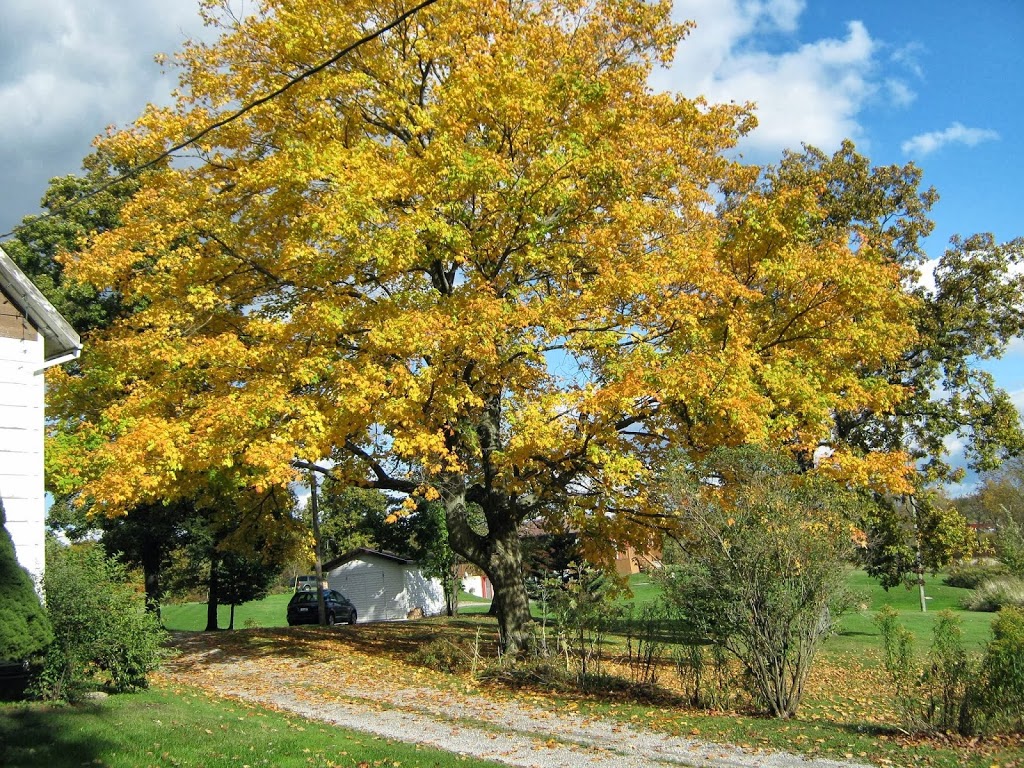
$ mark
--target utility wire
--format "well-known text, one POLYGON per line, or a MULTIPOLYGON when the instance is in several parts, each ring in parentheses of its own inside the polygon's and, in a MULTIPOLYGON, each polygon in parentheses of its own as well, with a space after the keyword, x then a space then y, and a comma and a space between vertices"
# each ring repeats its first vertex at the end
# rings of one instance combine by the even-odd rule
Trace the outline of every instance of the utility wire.
POLYGON ((249 103, 190 137, 162 152, 151 160, 131 168, 119 176, 92 190, 80 197, 34 218, 30 224, 19 224, 10 231, 0 235, 0 239, 5 239, 33 224, 56 216, 153 166, 175 153, 193 144, 217 129, 227 125, 253 110, 279 96, 297 84, 331 66, 353 51, 389 31, 420 11, 435 3, 438 0, 426 0, 402 14, 386 25, 352 43, 339 51, 329 59, 291 78, 283 85, 268 94, 249 103))

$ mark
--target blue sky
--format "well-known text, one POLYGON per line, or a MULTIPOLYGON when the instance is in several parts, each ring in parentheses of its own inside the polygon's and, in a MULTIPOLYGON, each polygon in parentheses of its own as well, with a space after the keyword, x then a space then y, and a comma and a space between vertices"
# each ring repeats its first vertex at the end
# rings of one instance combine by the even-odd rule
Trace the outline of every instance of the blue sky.
MULTIPOLYGON (((925 186, 934 186, 941 196, 932 213, 936 229, 925 245, 932 259, 941 255, 953 234, 993 233, 1000 242, 1024 235, 1024 222, 1020 179, 1024 178, 1024 105, 1019 96, 1024 69, 1024 6, 1019 0, 979 0, 969 3, 946 0, 860 0, 854 3, 825 0, 677 0, 676 17, 693 19, 698 25, 681 47, 672 69, 656 76, 657 85, 689 93, 703 93, 715 101, 756 101, 760 126, 741 148, 750 160, 772 162, 784 147, 798 148, 802 141, 833 150, 847 136, 876 164, 914 162, 923 169, 925 186)), ((984 363, 1024 413, 1024 341, 1017 339, 1002 360, 984 363)), ((955 492, 969 491, 976 478, 969 477, 955 492)))
MULTIPOLYGON (((915 162, 925 170, 925 184, 935 186, 942 197, 933 212, 937 228, 927 244, 930 255, 939 256, 951 235, 991 231, 1001 241, 1023 234, 1021 181, 1024 177, 1024 102, 1020 97, 1024 66, 1024 1, 1008 0, 677 0, 675 14, 698 23, 669 71, 656 74, 654 85, 712 99, 757 102, 760 126, 741 148, 748 160, 769 162, 805 141, 830 151, 848 136, 877 164, 915 162)), ((150 101, 167 103, 174 81, 152 61, 157 52, 173 53, 185 36, 202 34, 195 0, 5 0, 0 43, 0 101, 5 107, 0 126, 0 232, 38 210, 38 200, 52 176, 77 172, 94 136, 110 125, 125 125, 150 101)), ((1004 360, 988 366, 1024 411, 1024 342, 1017 340, 1004 360)))

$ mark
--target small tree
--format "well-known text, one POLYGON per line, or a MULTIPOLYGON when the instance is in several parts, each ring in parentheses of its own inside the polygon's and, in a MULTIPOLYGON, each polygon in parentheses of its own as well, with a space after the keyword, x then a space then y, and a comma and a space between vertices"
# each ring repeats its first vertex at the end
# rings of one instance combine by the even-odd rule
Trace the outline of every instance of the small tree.
POLYGON ((52 640, 52 629, 32 584, 31 576, 17 562, 12 540, 5 526, 6 521, 3 503, 0 499, 0 660, 21 661, 43 650, 52 640))
POLYGON ((258 558, 243 556, 233 552, 224 552, 216 561, 217 575, 216 579, 217 603, 230 605, 229 630, 234 630, 235 606, 265 597, 280 571, 279 564, 272 562, 268 563, 258 558))
POLYGON ((723 648, 741 662, 753 694, 774 716, 788 718, 796 714, 819 642, 828 635, 843 601, 845 564, 853 549, 850 527, 841 511, 855 499, 829 481, 799 474, 793 461, 748 447, 718 451, 702 464, 680 472, 667 483, 668 500, 681 525, 679 565, 668 568, 660 577, 667 599, 677 607, 695 635, 723 648))

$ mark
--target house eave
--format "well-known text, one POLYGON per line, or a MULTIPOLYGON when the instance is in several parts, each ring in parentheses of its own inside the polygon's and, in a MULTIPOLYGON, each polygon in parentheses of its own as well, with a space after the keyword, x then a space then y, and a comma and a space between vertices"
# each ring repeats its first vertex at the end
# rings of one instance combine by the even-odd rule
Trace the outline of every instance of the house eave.
POLYGON ((76 331, 35 286, 0 246, 0 286, 8 297, 21 311, 44 338, 44 368, 78 357, 82 347, 81 339, 76 331))

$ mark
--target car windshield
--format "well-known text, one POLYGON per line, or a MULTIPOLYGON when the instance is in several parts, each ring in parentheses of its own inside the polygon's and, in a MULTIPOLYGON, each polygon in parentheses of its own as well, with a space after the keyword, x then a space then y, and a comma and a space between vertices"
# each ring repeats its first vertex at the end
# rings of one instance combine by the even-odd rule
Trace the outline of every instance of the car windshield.
MULTIPOLYGON (((305 603, 317 603, 317 596, 316 592, 299 592, 294 595, 291 600, 292 604, 305 603)), ((328 595, 325 592, 325 597, 328 595)))

